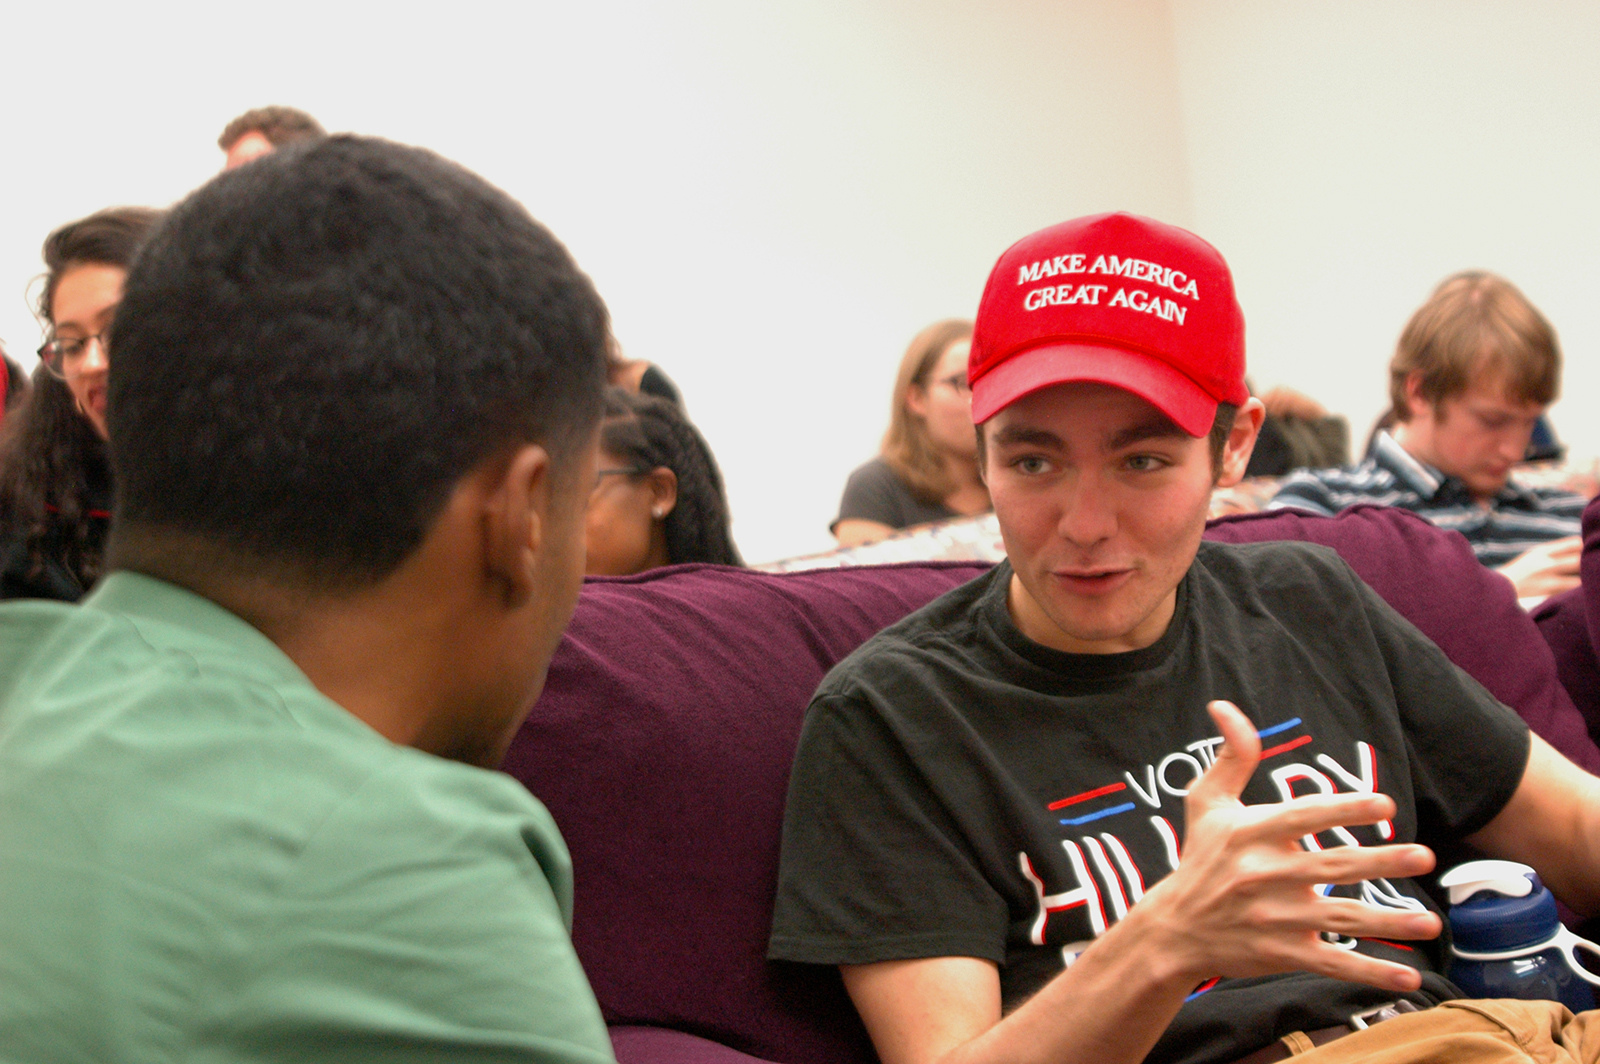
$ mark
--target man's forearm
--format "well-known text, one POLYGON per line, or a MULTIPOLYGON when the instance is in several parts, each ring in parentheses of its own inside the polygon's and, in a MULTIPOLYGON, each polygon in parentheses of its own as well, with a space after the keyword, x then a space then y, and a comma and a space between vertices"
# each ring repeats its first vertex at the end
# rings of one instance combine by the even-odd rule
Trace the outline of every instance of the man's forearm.
POLYGON ((993 1028, 947 1055, 943 1064, 1119 1064, 1143 1060, 1200 980, 1173 968, 1149 939, 1138 906, 1112 928, 1068 968, 993 1028))

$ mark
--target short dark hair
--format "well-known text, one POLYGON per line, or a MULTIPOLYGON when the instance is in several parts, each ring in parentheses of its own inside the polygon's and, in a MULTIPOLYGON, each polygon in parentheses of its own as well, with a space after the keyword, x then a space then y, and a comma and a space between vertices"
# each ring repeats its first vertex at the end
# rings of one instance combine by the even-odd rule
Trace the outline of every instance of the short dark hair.
POLYGON ((1209 432, 1208 437, 1213 476, 1214 480, 1220 478, 1223 468, 1223 456, 1234 425, 1239 406, 1224 402, 1219 402, 1212 426, 1209 432))
POLYGON ((728 565, 743 565, 730 533, 730 517, 723 482, 709 445, 677 405, 656 397, 631 394, 620 388, 608 388, 601 431, 601 448, 648 472, 660 467, 670 468, 677 478, 677 502, 663 522, 669 563, 707 562, 728 565))
POLYGON ((319 139, 327 137, 327 131, 313 116, 299 109, 278 105, 271 105, 246 111, 229 122, 218 138, 218 146, 225 152, 231 150, 236 142, 249 133, 259 131, 275 148, 301 141, 319 139))
POLYGON ((173 533, 218 549, 223 567, 271 565, 316 590, 364 586, 387 576, 418 546, 459 480, 486 458, 517 443, 537 442, 551 454, 557 481, 576 476, 578 457, 593 438, 600 412, 608 318, 602 301, 560 243, 502 190, 432 152, 374 139, 340 136, 272 153, 251 166, 220 174, 175 207, 136 260, 115 321, 108 395, 109 444, 116 489, 113 553, 119 563, 124 531, 173 533))

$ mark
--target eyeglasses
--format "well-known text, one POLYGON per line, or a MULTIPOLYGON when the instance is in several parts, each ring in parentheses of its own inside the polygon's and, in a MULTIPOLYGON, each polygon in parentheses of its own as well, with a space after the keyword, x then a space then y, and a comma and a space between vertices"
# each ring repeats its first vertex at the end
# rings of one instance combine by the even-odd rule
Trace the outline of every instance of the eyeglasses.
POLYGON ((38 357, 52 375, 63 380, 80 375, 90 342, 98 344, 103 355, 107 352, 108 329, 100 333, 85 337, 52 338, 37 350, 38 357))
POLYGON ((970 395, 970 387, 966 373, 956 373, 937 379, 935 383, 946 385, 960 395, 970 395))

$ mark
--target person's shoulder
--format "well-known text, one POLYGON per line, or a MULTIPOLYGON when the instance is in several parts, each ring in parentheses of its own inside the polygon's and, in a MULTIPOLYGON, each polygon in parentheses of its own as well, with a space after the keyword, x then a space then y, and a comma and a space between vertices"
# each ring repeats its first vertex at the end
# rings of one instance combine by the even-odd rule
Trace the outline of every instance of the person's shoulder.
POLYGON ((851 488, 899 488, 902 483, 898 475, 883 457, 877 456, 855 468, 847 478, 847 491, 851 488))
POLYGON ((1356 465, 1297 471, 1285 478, 1267 505, 1269 509, 1298 508, 1330 516, 1351 506, 1363 503, 1382 505, 1402 505, 1414 499, 1415 493, 1404 489, 1392 472, 1369 459, 1356 465))
POLYGON ((945 593, 875 634, 831 669, 817 690, 816 698, 851 697, 864 682, 871 684, 897 675, 915 677, 924 674, 930 657, 946 655, 951 647, 970 648, 979 637, 985 599, 996 592, 995 583, 1008 581, 1010 568, 1004 563, 945 593))
POLYGON ((1348 586, 1355 577, 1347 562, 1331 546, 1299 540, 1273 540, 1239 543, 1229 543, 1203 540, 1196 556, 1195 567, 1222 588, 1235 595, 1324 587, 1334 584, 1348 586))
POLYGON ((1539 509, 1562 516, 1580 517, 1591 501, 1588 497, 1560 486, 1544 486, 1525 483, 1514 473, 1509 479, 1510 485, 1518 492, 1534 499, 1539 509))

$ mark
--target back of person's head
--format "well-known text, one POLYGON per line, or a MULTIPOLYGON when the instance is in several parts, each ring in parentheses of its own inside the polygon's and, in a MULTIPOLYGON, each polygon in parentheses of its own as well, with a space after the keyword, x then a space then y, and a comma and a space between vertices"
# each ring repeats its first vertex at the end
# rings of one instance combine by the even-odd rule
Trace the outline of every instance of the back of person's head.
POLYGON ((1479 378, 1502 381, 1510 398, 1522 403, 1549 405, 1559 393, 1561 358, 1556 335, 1549 323, 1515 286, 1501 277, 1482 271, 1465 271, 1448 277, 1413 315, 1403 331, 1390 366, 1390 398, 1398 420, 1407 422, 1413 413, 1408 398, 1408 380, 1417 377, 1417 394, 1432 405, 1461 395, 1479 378))
POLYGON ((230 121, 219 136, 217 144, 225 152, 231 150, 241 138, 252 132, 259 133, 274 147, 326 137, 328 132, 312 115, 292 107, 273 105, 248 110, 230 121))
POLYGON ((458 483, 482 461, 523 444, 537 444, 550 454, 553 483, 564 491, 576 483, 600 414, 608 315, 598 295, 558 241, 502 190, 431 152, 374 139, 340 136, 282 150, 212 180, 175 207, 139 256, 117 315, 110 383, 110 450, 116 485, 113 557, 129 567, 179 541, 203 547, 183 556, 209 579, 255 575, 321 592, 359 589, 384 579, 417 549, 458 483))
POLYGON ((601 450, 645 472, 661 468, 670 469, 676 478, 676 501, 663 520, 669 564, 700 562, 742 566, 743 562, 731 536, 729 510, 721 474, 707 442, 678 405, 656 397, 633 394, 615 386, 606 390, 604 418, 601 429, 601 450))
POLYGON ((974 323, 964 319, 948 319, 926 326, 912 340, 901 360, 893 392, 889 425, 882 442, 881 453, 884 459, 916 496, 929 503, 939 503, 953 488, 941 457, 922 419, 907 409, 907 397, 912 387, 926 389, 933 383, 931 377, 941 357, 952 344, 971 339, 974 323))

